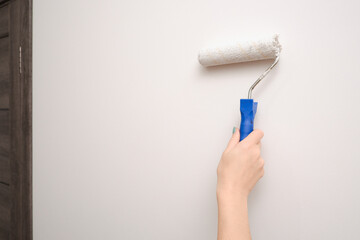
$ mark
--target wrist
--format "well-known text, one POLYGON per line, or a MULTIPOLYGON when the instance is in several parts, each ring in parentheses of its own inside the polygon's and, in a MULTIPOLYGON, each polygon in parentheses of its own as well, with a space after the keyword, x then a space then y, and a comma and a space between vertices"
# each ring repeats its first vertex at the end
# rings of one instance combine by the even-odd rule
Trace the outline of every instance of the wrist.
POLYGON ((238 189, 235 189, 227 187, 228 188, 221 187, 217 187, 216 194, 217 194, 217 198, 219 203, 226 202, 233 202, 231 201, 238 202, 247 202, 248 197, 249 193, 248 192, 244 190, 242 191, 238 189))

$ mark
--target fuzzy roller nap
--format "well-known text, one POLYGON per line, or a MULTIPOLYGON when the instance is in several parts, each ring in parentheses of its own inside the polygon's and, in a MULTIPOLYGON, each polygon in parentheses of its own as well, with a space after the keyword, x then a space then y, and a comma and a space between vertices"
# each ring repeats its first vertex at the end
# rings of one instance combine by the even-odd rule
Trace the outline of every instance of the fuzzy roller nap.
POLYGON ((269 37, 251 41, 235 41, 211 47, 207 47, 200 50, 198 57, 200 64, 206 67, 213 66, 236 63, 269 59, 274 59, 274 61, 270 67, 253 83, 248 92, 248 98, 240 100, 241 123, 240 126, 240 141, 249 135, 254 130, 254 120, 257 109, 257 102, 254 102, 252 98, 252 91, 256 86, 269 72, 278 62, 281 50, 281 46, 278 40, 278 34, 269 37))

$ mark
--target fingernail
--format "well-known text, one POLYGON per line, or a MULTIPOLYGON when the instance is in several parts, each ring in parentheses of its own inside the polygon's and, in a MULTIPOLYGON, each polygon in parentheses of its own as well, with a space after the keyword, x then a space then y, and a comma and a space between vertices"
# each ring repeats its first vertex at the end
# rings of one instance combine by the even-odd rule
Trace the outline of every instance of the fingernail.
POLYGON ((233 129, 232 133, 234 134, 236 130, 236 127, 233 127, 233 129))

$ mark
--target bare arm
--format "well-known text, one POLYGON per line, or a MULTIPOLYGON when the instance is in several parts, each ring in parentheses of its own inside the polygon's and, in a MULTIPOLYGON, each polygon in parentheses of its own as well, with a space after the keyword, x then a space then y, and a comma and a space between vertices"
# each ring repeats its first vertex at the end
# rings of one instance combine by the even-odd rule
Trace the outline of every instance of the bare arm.
POLYGON ((251 238, 248 220, 247 198, 250 192, 257 182, 264 174, 264 161, 260 155, 261 140, 263 136, 263 132, 259 130, 255 130, 246 138, 239 143, 240 133, 236 128, 221 158, 217 171, 218 178, 217 185, 218 215, 218 240, 250 240, 251 238))

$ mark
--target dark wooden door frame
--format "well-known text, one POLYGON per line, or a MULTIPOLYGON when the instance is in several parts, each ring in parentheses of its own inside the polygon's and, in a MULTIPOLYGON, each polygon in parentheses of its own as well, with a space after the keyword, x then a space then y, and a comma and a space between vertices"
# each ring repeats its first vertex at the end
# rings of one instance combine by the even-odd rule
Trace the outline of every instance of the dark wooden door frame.
POLYGON ((10 217, 10 240, 32 240, 32 232, 32 0, 17 0, 1 1, 0 3, 9 5, 9 21, 10 57, 10 92, 9 96, 10 122, 10 170, 11 174, 10 179, 11 206, 10 217))

